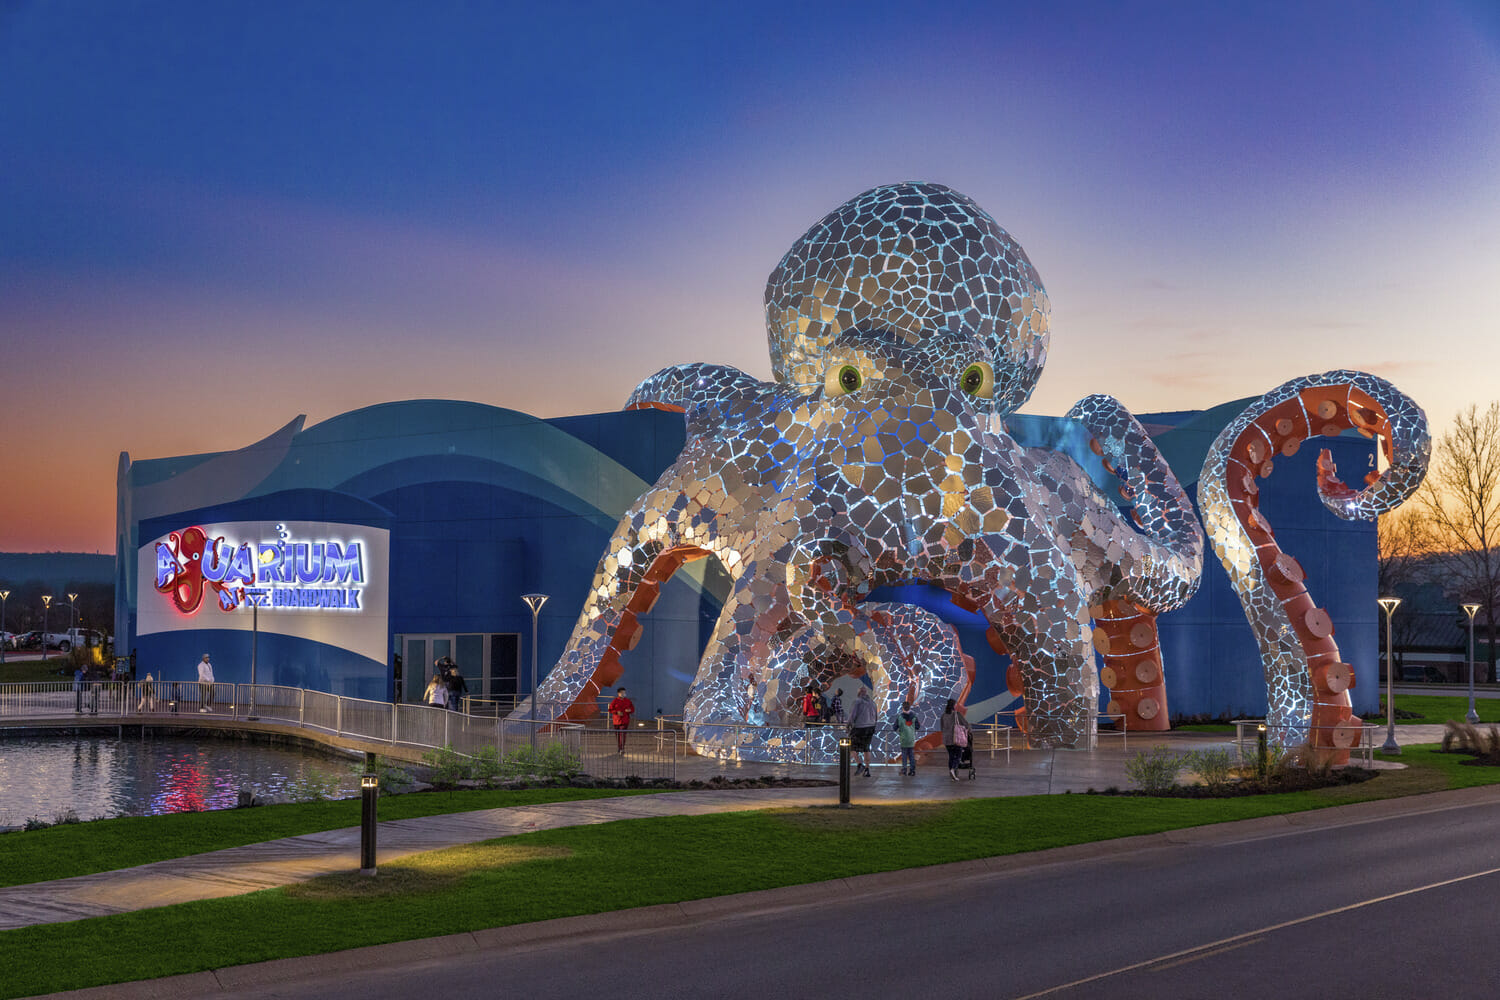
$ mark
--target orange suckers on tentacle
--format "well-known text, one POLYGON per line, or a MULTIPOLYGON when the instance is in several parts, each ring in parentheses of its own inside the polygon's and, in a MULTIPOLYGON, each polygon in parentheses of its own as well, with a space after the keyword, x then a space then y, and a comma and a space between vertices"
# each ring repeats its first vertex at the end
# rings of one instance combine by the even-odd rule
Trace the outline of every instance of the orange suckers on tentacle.
POLYGON ((1095 620, 1094 645, 1105 662, 1099 673, 1101 684, 1110 690, 1111 699, 1104 714, 1122 716, 1123 727, 1128 731, 1167 731, 1170 726, 1161 656, 1155 616, 1123 600, 1107 600, 1089 611, 1095 620))
POLYGON ((643 629, 638 617, 650 612, 659 597, 660 588, 682 565, 710 555, 707 550, 693 546, 678 546, 662 552, 655 557, 629 601, 594 672, 572 704, 559 717, 562 721, 582 722, 599 715, 598 697, 603 689, 614 686, 623 674, 623 667, 619 660, 620 654, 633 649, 640 639, 643 629))
MULTIPOLYGON (((1294 455, 1304 440, 1314 435, 1336 436, 1351 427, 1367 437, 1378 436, 1388 461, 1392 458, 1390 422, 1381 406, 1365 392, 1350 385, 1310 386, 1266 411, 1246 426, 1230 447, 1225 486, 1232 508, 1252 543, 1265 581, 1283 609, 1303 651, 1314 696, 1309 745, 1322 762, 1347 764, 1349 748, 1358 740, 1362 721, 1353 716, 1349 690, 1356 680, 1352 666, 1342 662, 1329 615, 1313 601, 1304 584, 1304 572, 1295 558, 1279 549, 1271 524, 1260 514, 1257 479, 1272 474, 1275 455, 1294 455)), ((1336 497, 1352 496, 1355 492, 1338 480, 1330 454, 1325 449, 1318 458, 1317 471, 1320 494, 1336 497)), ((1366 486, 1380 474, 1373 471, 1366 478, 1366 486)))

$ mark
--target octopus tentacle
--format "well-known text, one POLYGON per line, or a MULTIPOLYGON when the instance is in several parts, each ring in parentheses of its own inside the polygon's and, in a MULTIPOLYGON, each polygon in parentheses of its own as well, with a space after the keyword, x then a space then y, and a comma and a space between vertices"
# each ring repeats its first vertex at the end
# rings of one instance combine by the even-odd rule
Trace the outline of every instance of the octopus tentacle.
POLYGON ((661 370, 642 381, 627 400, 624 409, 652 408, 685 413, 690 437, 718 431, 725 421, 726 412, 749 401, 759 400, 775 389, 734 367, 718 364, 695 363, 673 366, 661 370))
POLYGON ((1131 515, 1143 534, 1143 558, 1135 559, 1119 581, 1110 586, 1107 598, 1126 600, 1155 615, 1184 605, 1196 591, 1201 575, 1204 541, 1203 533, 1188 496, 1138 420, 1114 397, 1095 393, 1075 403, 1066 416, 1081 421, 1092 436, 1091 448, 1103 458, 1105 467, 1121 480, 1120 495, 1129 503, 1131 515))
POLYGON ((1330 618, 1307 594, 1301 566, 1277 544, 1272 527, 1259 512, 1257 479, 1271 475, 1274 455, 1293 455, 1308 436, 1335 436, 1350 428, 1378 438, 1390 465, 1384 472, 1371 472, 1358 493, 1338 481, 1326 449, 1318 460, 1318 491, 1329 510, 1345 519, 1370 519, 1404 501, 1423 481, 1431 448, 1424 414, 1416 404, 1387 381, 1362 372, 1341 370, 1289 380, 1255 401, 1220 433, 1206 456, 1197 493, 1210 540, 1237 591, 1260 648, 1268 692, 1268 719, 1273 739, 1285 746, 1308 742, 1322 758, 1343 763, 1360 729, 1347 690, 1355 683, 1352 668, 1341 661, 1330 618))

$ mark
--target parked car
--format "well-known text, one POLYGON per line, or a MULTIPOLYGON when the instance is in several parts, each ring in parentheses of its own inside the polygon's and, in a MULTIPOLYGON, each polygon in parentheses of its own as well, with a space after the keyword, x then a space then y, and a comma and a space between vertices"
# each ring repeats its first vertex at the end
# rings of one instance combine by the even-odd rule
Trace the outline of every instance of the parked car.
POLYGON ((0 631, 0 648, 9 649, 14 649, 15 635, 7 631, 0 631))
POLYGON ((14 648, 19 650, 36 649, 41 649, 41 633, 38 629, 26 632, 15 635, 14 648))
POLYGON ((66 654, 75 648, 90 648, 104 645, 104 635, 96 630, 79 628, 72 628, 63 632, 47 634, 47 646, 58 649, 66 654))
POLYGON ((1448 678, 1442 671, 1432 665, 1412 665, 1399 668, 1401 682, 1448 683, 1448 678))

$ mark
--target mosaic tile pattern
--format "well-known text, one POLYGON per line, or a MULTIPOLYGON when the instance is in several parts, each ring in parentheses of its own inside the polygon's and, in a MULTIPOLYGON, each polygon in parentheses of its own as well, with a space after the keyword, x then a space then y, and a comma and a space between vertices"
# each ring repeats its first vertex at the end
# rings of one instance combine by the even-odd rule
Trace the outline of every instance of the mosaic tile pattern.
POLYGON ((1208 452, 1199 481, 1198 499, 1208 536, 1241 601, 1260 648, 1267 686, 1269 737, 1284 747, 1309 743, 1332 762, 1343 762, 1358 733, 1359 720, 1353 717, 1348 692, 1354 677, 1352 668, 1341 661, 1328 614, 1314 604, 1303 583, 1303 569, 1276 541, 1273 527, 1258 510, 1258 480, 1272 474, 1275 456, 1294 454, 1308 438, 1319 435, 1335 436, 1351 428, 1376 438, 1389 467, 1366 474, 1364 487, 1357 492, 1338 480, 1328 450, 1318 460, 1318 490, 1325 507, 1344 520, 1371 519, 1399 505, 1419 487, 1426 473, 1431 446, 1424 412, 1389 382, 1358 371, 1335 371, 1291 380, 1263 395, 1222 431, 1208 452))
POLYGON ((683 410, 689 438, 678 460, 628 511, 614 534, 567 648, 541 689, 542 703, 570 705, 567 718, 586 715, 600 686, 612 684, 661 583, 685 561, 713 554, 733 579, 733 588, 702 659, 684 711, 691 741, 700 752, 751 759, 799 759, 831 753, 830 734, 799 735, 801 690, 849 674, 865 676, 884 711, 881 733, 903 697, 917 697, 921 712, 964 694, 963 655, 951 630, 924 610, 861 603, 875 586, 933 583, 988 620, 993 643, 1010 651, 1032 745, 1091 746, 1098 693, 1090 609, 1112 600, 1154 613, 1176 607, 1192 596, 1201 570, 1202 535, 1187 498, 1139 424, 1110 396, 1089 396, 1073 409, 1118 478, 1126 515, 1064 454, 1020 447, 1007 433, 1002 419, 1029 396, 1046 358, 1048 303, 1040 281, 1018 245, 968 199, 938 185, 900 184, 863 193, 808 231, 779 264, 766 287, 767 318, 776 383, 763 383, 729 367, 696 363, 667 369, 642 382, 627 405, 683 410))
POLYGON ((994 410, 1013 413, 1028 399, 1045 364, 1049 339, 1049 301, 1037 273, 1019 244, 969 198, 938 184, 903 183, 875 188, 855 197, 817 223, 792 246, 769 277, 765 291, 765 315, 773 374, 778 383, 811 386, 824 376, 823 352, 845 331, 858 326, 889 329, 914 344, 934 328, 963 329, 982 342, 995 366, 994 410))

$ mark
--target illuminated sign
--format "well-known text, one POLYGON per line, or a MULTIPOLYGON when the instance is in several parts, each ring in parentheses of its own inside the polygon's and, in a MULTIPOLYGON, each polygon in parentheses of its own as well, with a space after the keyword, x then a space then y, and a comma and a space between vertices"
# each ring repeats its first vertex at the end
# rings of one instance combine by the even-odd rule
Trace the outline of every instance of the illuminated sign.
POLYGON ((329 538, 295 539, 284 524, 277 524, 275 540, 239 541, 223 535, 212 537, 199 525, 170 533, 165 540, 155 543, 155 590, 169 597, 178 610, 187 615, 197 614, 206 593, 213 592, 220 611, 233 612, 244 603, 247 592, 259 597, 261 608, 360 611, 367 581, 364 542, 329 538))

